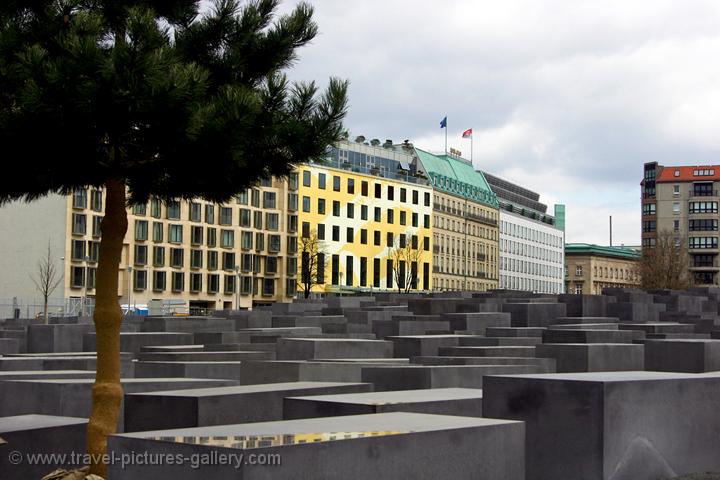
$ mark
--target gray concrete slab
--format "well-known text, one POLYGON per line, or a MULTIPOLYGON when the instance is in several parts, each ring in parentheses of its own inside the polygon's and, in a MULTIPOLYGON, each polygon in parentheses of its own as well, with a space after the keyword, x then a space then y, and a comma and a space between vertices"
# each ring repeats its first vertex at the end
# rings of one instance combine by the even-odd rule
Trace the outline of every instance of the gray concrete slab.
POLYGON ((491 376, 485 379, 483 394, 483 411, 485 416, 526 421, 527 480, 554 479, 655 480, 696 472, 720 470, 720 438, 717 434, 720 429, 720 376, 666 373, 662 372, 601 372, 537 375, 491 376))
POLYGON ((72 463, 72 454, 81 455, 85 452, 85 437, 87 419, 70 417, 39 415, 21 415, 17 416, 0 417, 0 435, 7 444, 0 445, 0 476, 5 480, 21 480, 41 478, 55 469, 62 467, 69 469, 80 466, 78 463, 72 463), (51 464, 31 460, 37 455, 48 455, 55 454, 55 461, 51 464), (65 463, 59 460, 65 455, 65 463), (20 462, 11 461, 16 458, 20 458, 20 462))
POLYGON ((283 338, 278 340, 277 347, 277 360, 301 360, 319 358, 345 358, 349 357, 360 358, 380 358, 393 356, 393 342, 378 340, 349 339, 306 338, 283 338))
POLYGON ((644 370, 644 346, 635 344, 582 343, 563 343, 559 344, 547 344, 537 345, 535 353, 537 357, 555 359, 557 372, 590 372, 613 371, 633 371, 644 370))
POLYGON ((283 398, 290 396, 299 396, 367 392, 372 391, 372 385, 367 383, 311 382, 293 382, 240 386, 125 394, 125 431, 130 432, 255 422, 283 420, 283 398))
POLYGON ((674 339, 670 340, 646 340, 644 344, 645 352, 645 366, 647 370, 657 371, 698 373, 705 372, 720 371, 720 340, 694 339, 674 339))
POLYGON ((231 465, 210 465, 196 470, 187 465, 167 466, 110 466, 109 480, 145 478, 183 480, 197 479, 212 480, 242 477, 246 480, 272 479, 277 480, 307 478, 326 480, 341 478, 348 480, 396 480, 402 478, 422 480, 449 478, 456 480, 474 479, 493 480, 524 480, 524 424, 492 419, 395 412, 380 414, 295 420, 148 432, 111 436, 107 447, 118 456, 132 451, 174 453, 188 455, 217 452, 274 455, 280 455, 282 466, 241 466, 240 471, 231 465))
POLYGON ((283 415, 285 419, 313 418, 346 415, 354 415, 393 412, 408 412, 477 417, 482 417, 482 390, 478 389, 454 388, 438 388, 436 389, 410 390, 341 394, 323 394, 308 396, 286 397, 284 401, 283 415))

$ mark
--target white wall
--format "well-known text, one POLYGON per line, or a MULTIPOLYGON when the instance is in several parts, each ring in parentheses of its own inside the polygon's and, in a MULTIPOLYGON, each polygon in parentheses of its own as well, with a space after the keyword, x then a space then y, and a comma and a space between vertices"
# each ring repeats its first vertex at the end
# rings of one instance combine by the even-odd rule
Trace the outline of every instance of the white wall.
POLYGON ((500 288, 536 291, 540 293, 564 293, 564 232, 550 225, 508 212, 500 209, 500 288))
MULTIPOLYGON (((16 297, 21 307, 21 316, 25 317, 28 312, 33 316, 34 308, 27 309, 27 305, 32 303, 42 305, 42 298, 31 279, 31 275, 36 275, 38 262, 45 258, 49 241, 52 256, 60 279, 64 271, 62 258, 66 250, 66 230, 67 200, 65 196, 51 195, 32 202, 13 202, 0 207, 0 319, 12 316, 13 297, 16 297)), ((62 281, 51 297, 62 303, 64 290, 62 281)))

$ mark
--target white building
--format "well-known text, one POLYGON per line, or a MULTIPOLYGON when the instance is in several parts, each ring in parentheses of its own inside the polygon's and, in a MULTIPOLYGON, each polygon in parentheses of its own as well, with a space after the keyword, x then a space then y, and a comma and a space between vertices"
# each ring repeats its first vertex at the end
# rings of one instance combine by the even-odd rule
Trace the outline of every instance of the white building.
POLYGON ((500 289, 526 290, 541 293, 564 293, 564 245, 565 241, 564 226, 564 205, 555 205, 555 216, 547 214, 547 206, 539 202, 539 194, 487 173, 483 172, 500 203, 500 245, 499 285, 500 289))

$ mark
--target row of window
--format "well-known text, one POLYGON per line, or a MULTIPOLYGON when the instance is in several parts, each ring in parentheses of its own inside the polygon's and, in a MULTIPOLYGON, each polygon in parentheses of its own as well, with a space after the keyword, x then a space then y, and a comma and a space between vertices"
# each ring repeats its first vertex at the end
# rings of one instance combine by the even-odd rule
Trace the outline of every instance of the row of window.
POLYGON ((500 274, 500 288, 505 289, 522 290, 531 291, 539 293, 548 293, 553 294, 562 293, 563 289, 563 282, 557 281, 551 281, 539 279, 534 279, 523 276, 515 275, 506 275, 500 274))
MULTIPOLYGON (((217 230, 213 227, 190 226, 190 245, 202 245, 205 236, 207 246, 212 247, 217 246, 217 230)), ((266 234, 262 232, 240 231, 241 247, 250 250, 253 246, 254 237, 259 250, 264 249, 264 239, 266 234)), ((184 240, 184 226, 177 224, 168 224, 167 243, 183 244, 184 240)), ((235 230, 220 229, 220 246, 226 248, 233 248, 235 244, 235 230)), ((135 225, 135 241, 148 241, 148 221, 136 220, 135 225)), ((164 229, 164 224, 160 222, 153 222, 152 240, 156 243, 161 243, 165 242, 164 229)), ((268 234, 270 248, 279 248, 281 235, 268 234)), ((272 232, 278 228, 270 228, 272 232)))
POLYGON ((506 221, 500 221, 500 232, 509 236, 517 237, 523 239, 557 248, 563 248, 563 238, 561 234, 555 235, 532 228, 506 221))
POLYGON ((532 261, 501 256, 500 259, 500 268, 501 272, 515 272, 544 277, 557 278, 562 278, 562 267, 543 264, 532 261))
MULTIPOLYGON (((412 249, 419 250, 419 237, 416 235, 399 234, 396 238, 393 232, 386 232, 386 246, 391 248, 398 246, 404 248, 409 239, 412 249), (398 245, 395 244, 397 239, 398 245)), ((368 229, 359 229, 359 238, 356 237, 356 229, 353 227, 345 227, 344 243, 356 243, 356 241, 364 245, 368 245, 368 229)), ((301 234, 303 238, 310 238, 313 234, 317 235, 317 239, 322 241, 327 240, 325 224, 320 223, 314 232, 311 230, 309 222, 303 222, 301 234)), ((341 227, 334 224, 331 228, 331 235, 330 240, 337 242, 341 242, 341 227)), ((378 246, 382 245, 382 231, 373 231, 373 245, 378 246)), ((426 251, 430 251, 430 238, 426 236, 422 238, 422 249, 426 251)))
MULTIPOLYGON (((365 287, 372 286, 378 288, 384 287, 389 288, 397 287, 405 288, 409 279, 411 289, 418 289, 420 281, 417 261, 411 261, 409 266, 405 260, 399 260, 396 265, 393 260, 389 258, 384 261, 386 267, 382 268, 382 260, 378 258, 359 257, 359 287, 365 287), (385 277, 385 285, 382 285, 383 273, 385 277)), ((340 255, 330 255, 330 285, 337 285, 354 286, 354 276, 356 260, 352 255, 346 255, 344 263, 344 271, 340 269, 340 255)), ((327 268, 327 255, 320 253, 312 257, 308 254, 301 255, 301 280, 312 274, 316 284, 324 284, 328 281, 327 268)), ((422 266, 422 281, 421 288, 429 291, 430 273, 430 265, 427 261, 422 266)))
POLYGON ((501 239, 500 251, 504 253, 508 253, 555 263, 561 263, 563 258, 563 253, 560 251, 556 251, 523 242, 506 239, 501 239))
MULTIPOLYGON (((399 202, 408 203, 408 189, 404 187, 396 187, 392 185, 386 185, 385 194, 383 198, 383 184, 374 182, 373 187, 374 198, 380 199, 384 198, 391 201, 395 201, 395 193, 397 188, 399 202)), ((303 186, 313 188, 312 173, 308 170, 303 170, 303 186)), ((349 194, 356 194, 356 180, 353 178, 347 178, 346 183, 346 192, 349 194)), ((341 177, 333 174, 332 179, 332 187, 333 191, 338 192, 342 191, 341 184, 341 177)), ((319 172, 318 177, 317 188, 321 190, 326 189, 327 175, 319 172)), ((360 180, 360 195, 369 197, 369 181, 360 180)), ((410 191, 411 203, 415 205, 419 205, 419 191, 414 189, 410 191)), ((431 197, 430 192, 424 192, 423 199, 423 204, 429 207, 431 203, 431 197)))

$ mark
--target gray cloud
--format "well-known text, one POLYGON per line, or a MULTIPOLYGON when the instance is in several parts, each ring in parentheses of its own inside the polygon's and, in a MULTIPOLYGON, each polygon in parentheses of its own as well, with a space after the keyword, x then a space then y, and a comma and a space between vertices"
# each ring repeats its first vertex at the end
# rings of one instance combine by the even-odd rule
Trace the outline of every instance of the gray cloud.
MULTIPOLYGON (((302 50, 292 78, 325 80, 330 74, 351 79, 351 108, 346 122, 351 133, 380 138, 408 139, 429 150, 442 150, 445 137, 438 124, 445 114, 449 119, 449 144, 469 155, 469 142, 460 138, 460 131, 472 127, 475 133, 474 159, 477 166, 539 191, 546 203, 560 202, 568 204, 568 241, 607 243, 607 216, 613 214, 616 243, 638 244, 640 235, 639 190, 643 162, 655 160, 669 164, 714 162, 720 148, 720 135, 716 134, 720 112, 720 3, 714 1, 646 0, 596 2, 584 0, 425 1, 371 0, 355 3, 337 0, 313 1, 321 32, 312 45, 302 50)), ((281 7, 287 11, 297 2, 287 1, 281 7)))

